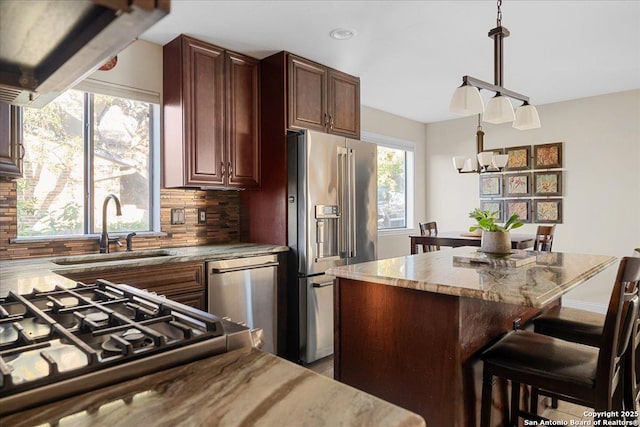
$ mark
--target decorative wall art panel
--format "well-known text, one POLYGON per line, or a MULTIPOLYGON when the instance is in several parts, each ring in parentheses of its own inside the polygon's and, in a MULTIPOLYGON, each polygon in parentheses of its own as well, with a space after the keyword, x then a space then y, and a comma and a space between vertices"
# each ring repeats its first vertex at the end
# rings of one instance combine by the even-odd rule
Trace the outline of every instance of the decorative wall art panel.
POLYGON ((505 214, 505 221, 513 215, 517 213, 520 220, 525 223, 531 223, 531 211, 530 207, 531 205, 530 200, 526 199, 506 199, 505 202, 505 208, 504 206, 505 214))
POLYGON ((537 198, 534 202, 534 223, 562 223, 562 199, 543 199, 539 200, 537 198))
POLYGON ((534 196, 558 196, 562 195, 562 171, 555 171, 553 172, 538 172, 534 173, 534 196))
POLYGON ((534 145, 534 169, 562 168, 562 142, 548 144, 534 145))
POLYGON ((531 169, 531 165, 530 161, 531 157, 531 146, 521 146, 519 147, 510 147, 505 149, 505 153, 509 156, 508 162, 504 170, 511 171, 527 170, 531 169))
POLYGON ((502 175, 481 175, 479 180, 480 186, 479 191, 481 199, 482 198, 498 197, 502 196, 502 175))
POLYGON ((523 173, 519 174, 508 174, 504 175, 504 195, 507 197, 525 197, 531 195, 531 181, 532 175, 529 173, 523 173))

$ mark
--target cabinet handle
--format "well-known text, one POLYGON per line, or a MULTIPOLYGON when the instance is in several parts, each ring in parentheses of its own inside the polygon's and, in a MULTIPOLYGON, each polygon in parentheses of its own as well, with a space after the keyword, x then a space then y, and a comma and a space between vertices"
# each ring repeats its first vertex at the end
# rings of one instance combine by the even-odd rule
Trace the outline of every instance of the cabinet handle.
POLYGON ((221 162, 221 176, 224 177, 225 173, 225 171, 224 162, 221 162))
POLYGON ((325 128, 329 126, 329 122, 327 113, 324 113, 324 121, 323 125, 325 128))
POLYGON ((228 177, 231 178, 232 176, 233 171, 232 166, 230 162, 228 162, 228 177))
POLYGON ((195 272, 195 282, 199 284, 201 283, 200 280, 200 269, 196 269, 195 272))
POLYGON ((330 130, 333 130, 334 128, 334 119, 332 115, 329 115, 329 126, 330 130))
POLYGON ((20 143, 19 146, 20 153, 19 155, 19 159, 22 160, 23 160, 25 155, 25 151, 24 144, 20 143))

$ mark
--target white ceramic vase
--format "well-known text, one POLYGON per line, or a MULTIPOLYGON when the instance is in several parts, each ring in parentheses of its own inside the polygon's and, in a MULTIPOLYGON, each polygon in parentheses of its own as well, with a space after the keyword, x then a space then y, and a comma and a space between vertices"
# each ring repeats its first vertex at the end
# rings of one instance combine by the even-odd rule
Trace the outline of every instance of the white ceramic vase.
POLYGON ((504 232, 500 231, 492 232, 483 230, 482 234, 481 243, 481 251, 486 253, 497 254, 509 254, 511 250, 511 241, 509 232, 504 232))

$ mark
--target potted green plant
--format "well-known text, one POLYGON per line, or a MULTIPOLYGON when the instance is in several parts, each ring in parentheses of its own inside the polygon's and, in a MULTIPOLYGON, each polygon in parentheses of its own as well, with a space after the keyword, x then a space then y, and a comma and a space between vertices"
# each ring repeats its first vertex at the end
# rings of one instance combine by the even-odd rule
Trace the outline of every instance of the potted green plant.
POLYGON ((508 254, 511 250, 511 241, 509 231, 522 226, 523 222, 519 220, 519 216, 516 214, 512 215, 503 226, 498 224, 498 211, 493 212, 476 208, 469 213, 469 217, 475 219, 477 224, 470 227, 468 231, 473 232, 479 229, 482 229, 481 251, 488 253, 499 254, 508 254))

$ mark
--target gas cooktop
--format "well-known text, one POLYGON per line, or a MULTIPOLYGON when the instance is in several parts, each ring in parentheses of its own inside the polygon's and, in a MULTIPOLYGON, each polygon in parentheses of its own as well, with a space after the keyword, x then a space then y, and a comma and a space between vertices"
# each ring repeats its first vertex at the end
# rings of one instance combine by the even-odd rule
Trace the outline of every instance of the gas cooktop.
POLYGON ((0 300, 0 415, 6 415, 33 406, 73 395, 209 356, 252 345, 251 330, 210 314, 127 285, 117 285, 100 279, 95 285, 78 284, 73 288, 58 287, 52 291, 42 292, 35 290, 25 296, 12 293, 0 300))

